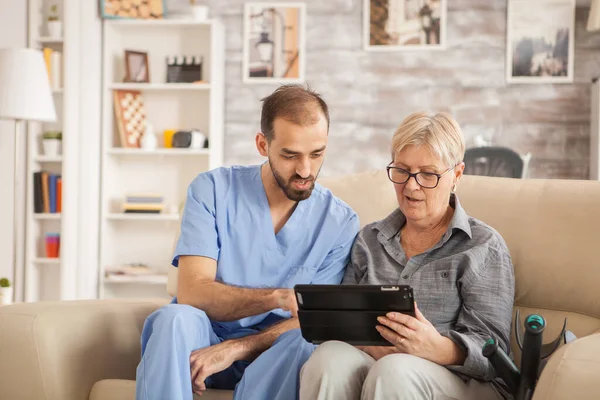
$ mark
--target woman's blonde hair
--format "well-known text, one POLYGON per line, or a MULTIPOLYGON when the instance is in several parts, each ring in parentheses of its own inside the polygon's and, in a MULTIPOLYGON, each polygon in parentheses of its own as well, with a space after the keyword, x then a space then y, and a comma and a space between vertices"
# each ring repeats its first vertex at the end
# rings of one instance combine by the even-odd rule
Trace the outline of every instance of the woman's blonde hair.
POLYGON ((459 125, 455 119, 449 114, 444 112, 438 113, 417 112, 409 115, 402 122, 393 135, 391 146, 391 155, 393 160, 396 154, 409 145, 413 145, 418 146, 425 145, 449 167, 459 164, 464 159, 465 145, 464 138, 459 125))

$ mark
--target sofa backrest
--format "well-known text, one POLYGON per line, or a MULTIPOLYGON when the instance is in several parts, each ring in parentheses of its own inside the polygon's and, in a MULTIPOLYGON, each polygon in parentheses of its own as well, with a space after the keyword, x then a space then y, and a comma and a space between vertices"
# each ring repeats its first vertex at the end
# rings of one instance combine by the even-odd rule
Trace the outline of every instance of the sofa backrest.
POLYGON ((544 334, 545 343, 556 337, 563 325, 564 317, 568 318, 567 328, 579 337, 600 331, 600 259, 597 252, 600 247, 600 182, 576 180, 529 180, 466 176, 457 193, 469 214, 491 225, 503 235, 511 253, 515 270, 516 291, 515 308, 521 309, 521 319, 532 313, 539 313, 547 320, 547 328, 544 334))
MULTIPOLYGON (((600 331, 600 258, 597 252, 600 247, 600 182, 555 180, 526 180, 465 175, 458 186, 458 198, 468 214, 489 224, 504 237, 510 250, 515 270, 516 284, 515 307, 521 310, 522 319, 532 313, 539 313, 547 319, 547 326, 544 337, 546 342, 561 330, 564 317, 568 317, 568 328, 578 336, 583 336, 600 331)), ((384 171, 354 174, 343 177, 322 178, 320 183, 346 202, 357 212, 362 226, 385 217, 397 207, 395 192, 384 171)), ((169 286, 170 293, 174 294, 176 290, 176 268, 172 268, 169 286)))

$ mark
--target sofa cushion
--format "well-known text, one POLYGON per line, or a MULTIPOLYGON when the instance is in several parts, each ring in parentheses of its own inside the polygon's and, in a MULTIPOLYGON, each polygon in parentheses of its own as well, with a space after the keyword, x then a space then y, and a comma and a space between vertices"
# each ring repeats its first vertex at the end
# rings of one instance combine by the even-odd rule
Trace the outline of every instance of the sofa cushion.
MULTIPOLYGON (((89 400, 134 400, 136 387, 134 380, 126 380, 108 379, 97 382, 92 389, 89 400)), ((202 396, 194 396, 194 400, 231 400, 233 397, 233 391, 208 389, 202 396)))

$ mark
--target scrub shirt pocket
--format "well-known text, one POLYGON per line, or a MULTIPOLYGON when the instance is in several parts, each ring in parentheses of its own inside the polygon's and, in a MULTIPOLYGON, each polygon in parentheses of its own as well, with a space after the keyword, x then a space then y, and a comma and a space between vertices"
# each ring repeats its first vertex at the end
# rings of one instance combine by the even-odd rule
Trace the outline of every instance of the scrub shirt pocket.
POLYGON ((303 266, 298 266, 290 269, 290 270, 283 284, 283 288, 293 288, 297 284, 310 284, 312 280, 315 276, 318 268, 311 268, 303 266))

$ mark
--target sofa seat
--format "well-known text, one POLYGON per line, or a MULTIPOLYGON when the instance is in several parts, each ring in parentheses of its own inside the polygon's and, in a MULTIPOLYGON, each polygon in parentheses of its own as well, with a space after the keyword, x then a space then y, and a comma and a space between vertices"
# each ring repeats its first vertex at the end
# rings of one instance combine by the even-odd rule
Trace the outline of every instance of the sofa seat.
MULTIPOLYGON (((98 381, 93 387, 89 399, 90 400, 105 400, 109 399, 114 400, 131 400, 135 399, 135 393, 136 385, 134 380, 110 379, 98 381)), ((204 392, 202 396, 194 396, 194 400, 231 400, 233 397, 233 391, 209 389, 204 392)))

